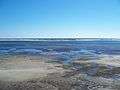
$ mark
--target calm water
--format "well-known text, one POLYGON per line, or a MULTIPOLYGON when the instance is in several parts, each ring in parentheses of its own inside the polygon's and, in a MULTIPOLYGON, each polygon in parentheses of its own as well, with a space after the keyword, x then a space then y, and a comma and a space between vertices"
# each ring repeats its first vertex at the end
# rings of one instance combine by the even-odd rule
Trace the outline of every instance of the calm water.
POLYGON ((80 58, 84 56, 88 56, 92 59, 95 59, 98 55, 103 54, 120 54, 120 41, 78 41, 71 40, 67 41, 0 41, 0 55, 4 55, 9 54, 9 55, 18 54, 29 54, 34 55, 34 54, 50 56, 55 58, 61 60, 65 61, 70 60, 77 58, 80 58))

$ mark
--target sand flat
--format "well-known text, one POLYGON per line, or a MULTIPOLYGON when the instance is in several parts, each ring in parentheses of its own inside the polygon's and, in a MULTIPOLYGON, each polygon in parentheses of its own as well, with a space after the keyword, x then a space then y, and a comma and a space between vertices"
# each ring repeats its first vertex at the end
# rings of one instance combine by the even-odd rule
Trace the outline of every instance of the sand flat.
POLYGON ((10 60, 4 61, 3 60, 0 64, 0 80, 7 81, 18 81, 31 79, 35 78, 39 78, 44 77, 48 74, 53 73, 63 73, 64 71, 60 66, 62 65, 58 64, 48 63, 44 62, 44 60, 30 60, 30 59, 26 57, 27 58, 19 57, 10 57, 10 60))
POLYGON ((77 60, 72 62, 77 63, 84 64, 89 63, 95 63, 103 65, 108 65, 116 67, 120 67, 120 55, 100 55, 100 58, 96 60, 77 60))
POLYGON ((100 64, 108 65, 118 67, 120 67, 120 55, 102 55, 100 59, 98 60, 91 60, 87 62, 94 62, 100 64))

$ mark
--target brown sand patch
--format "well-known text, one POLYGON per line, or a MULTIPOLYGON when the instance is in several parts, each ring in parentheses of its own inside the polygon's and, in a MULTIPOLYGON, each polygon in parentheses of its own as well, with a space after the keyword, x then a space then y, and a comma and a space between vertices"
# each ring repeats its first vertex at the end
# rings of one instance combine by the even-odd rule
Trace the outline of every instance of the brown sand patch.
POLYGON ((39 60, 30 60, 30 58, 28 57, 24 57, 20 56, 22 57, 11 57, 7 60, 6 61, 2 61, 0 64, 0 80, 7 81, 18 81, 30 79, 34 78, 38 78, 47 76, 47 74, 54 73, 62 73, 65 71, 61 68, 61 64, 46 63, 43 59, 39 60))

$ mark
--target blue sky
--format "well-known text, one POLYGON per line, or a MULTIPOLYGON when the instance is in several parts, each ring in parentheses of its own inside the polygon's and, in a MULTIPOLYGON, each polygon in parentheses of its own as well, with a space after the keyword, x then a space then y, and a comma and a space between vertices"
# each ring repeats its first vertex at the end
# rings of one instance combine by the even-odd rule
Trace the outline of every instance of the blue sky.
POLYGON ((14 38, 15 37, 19 38, 23 37, 40 38, 73 38, 77 37, 82 38, 120 38, 120 0, 0 0, 0 37, 7 38, 5 37, 10 37, 14 38))

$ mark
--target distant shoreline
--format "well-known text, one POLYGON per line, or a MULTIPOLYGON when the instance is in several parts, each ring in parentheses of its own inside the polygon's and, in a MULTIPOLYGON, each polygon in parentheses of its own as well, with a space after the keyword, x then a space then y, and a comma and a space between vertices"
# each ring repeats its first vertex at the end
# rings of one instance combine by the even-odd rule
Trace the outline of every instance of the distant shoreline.
POLYGON ((120 41, 120 39, 118 38, 0 38, 0 41, 120 41))

